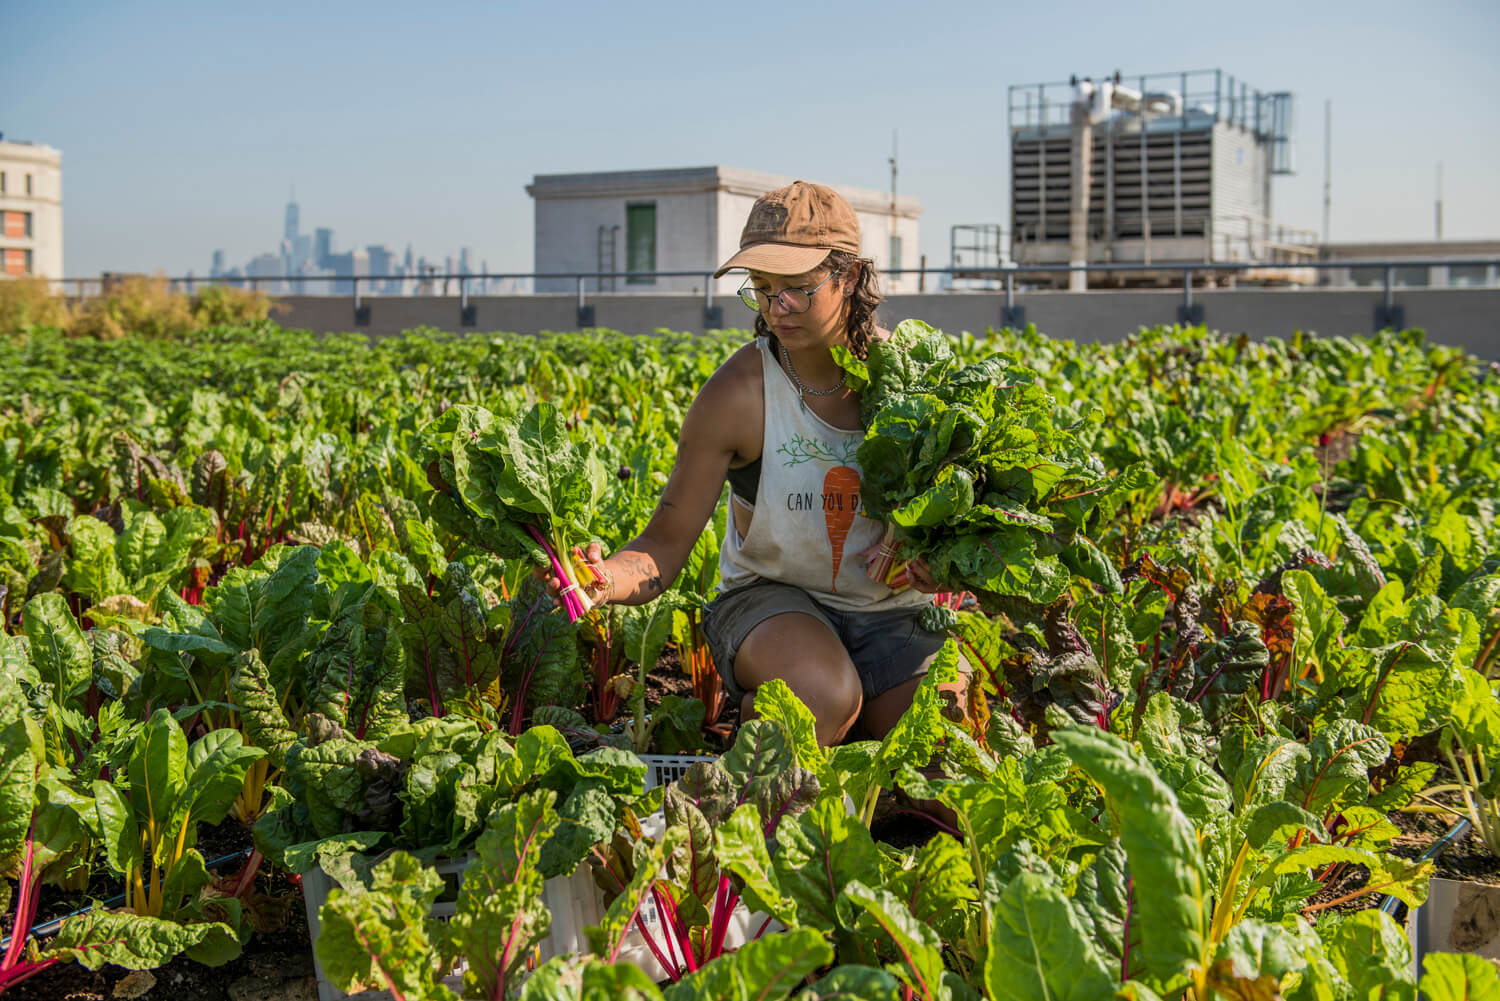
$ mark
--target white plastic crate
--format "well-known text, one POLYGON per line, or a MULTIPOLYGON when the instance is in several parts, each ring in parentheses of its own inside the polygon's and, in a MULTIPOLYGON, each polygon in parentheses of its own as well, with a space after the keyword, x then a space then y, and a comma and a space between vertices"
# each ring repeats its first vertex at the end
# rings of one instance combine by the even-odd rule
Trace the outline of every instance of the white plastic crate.
MULTIPOLYGON (((601 892, 595 884, 587 860, 572 875, 546 880, 543 892, 544 905, 552 916, 549 934, 537 947, 538 964, 557 956, 587 952, 586 927, 601 923, 605 911, 601 892)), ((695 763, 716 761, 715 757, 680 755, 639 755, 646 766, 645 789, 679 780, 695 763)), ((319 868, 303 874, 302 885, 311 941, 315 944, 320 931, 319 911, 336 882, 319 868)), ((473 855, 464 858, 437 862, 436 868, 446 885, 430 911, 433 918, 446 919, 454 914, 463 872, 473 855)), ((626 937, 619 959, 640 966, 647 975, 660 982, 668 976, 634 925, 626 937)), ((314 962, 320 1001, 389 1001, 389 991, 368 991, 348 996, 329 983, 314 951, 314 962)), ((742 902, 735 911, 724 943, 730 948, 745 943, 759 928, 765 916, 751 914, 742 902)), ((648 896, 643 903, 639 915, 659 944, 666 940, 654 901, 648 896)), ((642 820, 642 828, 649 836, 660 837, 666 824, 660 812, 642 820)), ((461 963, 442 981, 460 994, 465 964, 461 963)), ((781 930, 781 924, 772 921, 769 930, 781 930)))
MULTIPOLYGON (((549 879, 543 885, 543 903, 552 919, 549 935, 537 946, 536 957, 539 964, 557 956, 585 952, 588 944, 582 930, 588 925, 598 922, 599 892, 593 882, 586 862, 572 876, 549 879)), ((474 857, 471 853, 463 858, 438 861, 434 866, 446 885, 429 913, 431 917, 446 921, 455 913, 459 886, 465 869, 474 857)), ((302 887, 311 943, 314 947, 321 930, 319 912, 336 882, 319 868, 303 874, 302 887)), ((351 995, 340 991, 328 981, 314 948, 313 957, 320 1001, 391 1001, 391 992, 382 990, 366 991, 351 995)), ((462 976, 467 964, 461 961, 442 982, 458 993, 462 994, 462 976)))
POLYGON ((711 756, 672 755, 651 755, 643 754, 638 756, 646 765, 645 788, 649 790, 659 785, 666 785, 679 779, 695 764, 702 762, 712 762, 718 759, 711 756))
MULTIPOLYGON (((549 934, 536 948, 537 964, 558 956, 588 952, 585 928, 601 923, 605 910, 602 891, 595 885, 589 863, 583 862, 572 875, 550 879, 544 883, 543 901, 552 919, 549 934)), ((302 885, 311 941, 314 947, 320 932, 319 911, 336 882, 318 868, 303 874, 302 885)), ((634 964, 659 983, 668 977, 638 928, 632 922, 617 960, 634 964)), ((430 912, 434 918, 445 919, 454 915, 461 876, 471 857, 460 860, 444 860, 435 866, 447 885, 430 912)), ((724 945, 732 949, 748 942, 765 921, 765 914, 752 914, 742 901, 733 912, 724 945)), ((391 1001, 389 991, 373 990, 350 995, 338 990, 327 978, 314 950, 313 957, 320 1001, 391 1001)), ((670 949, 655 902, 648 894, 639 911, 641 920, 661 947, 670 949)), ((660 837, 666 825, 660 812, 643 820, 642 829, 649 837, 660 837)), ((465 964, 461 962, 442 982, 460 994, 465 964)), ((784 926, 773 920, 767 927, 768 932, 780 931, 784 926)), ((682 957, 673 951, 672 956, 680 963, 682 957)))

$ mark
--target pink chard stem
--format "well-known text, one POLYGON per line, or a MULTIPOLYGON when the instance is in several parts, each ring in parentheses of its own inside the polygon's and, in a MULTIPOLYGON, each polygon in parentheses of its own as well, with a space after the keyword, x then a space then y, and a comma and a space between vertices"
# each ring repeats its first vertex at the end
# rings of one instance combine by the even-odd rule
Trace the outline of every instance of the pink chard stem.
POLYGON ((566 570, 552 546, 541 532, 533 525, 526 526, 528 532, 541 547, 547 556, 554 574, 562 585, 561 600, 571 622, 576 622, 583 614, 582 606, 573 590, 576 584, 566 570))

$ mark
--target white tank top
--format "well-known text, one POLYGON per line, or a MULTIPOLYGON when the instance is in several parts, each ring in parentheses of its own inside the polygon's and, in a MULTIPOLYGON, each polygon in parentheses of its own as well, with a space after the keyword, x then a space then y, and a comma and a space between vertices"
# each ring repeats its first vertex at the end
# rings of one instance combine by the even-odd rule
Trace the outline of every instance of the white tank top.
POLYGON ((750 528, 744 539, 738 535, 732 508, 728 514, 720 557, 721 589, 727 591, 764 579, 798 586, 829 607, 873 611, 919 606, 932 600, 914 589, 899 593, 868 577, 860 553, 880 543, 884 524, 862 512, 860 501, 861 473, 855 456, 864 431, 836 428, 802 405, 801 395, 772 355, 768 338, 757 337, 763 371, 764 431, 760 479, 753 508, 731 491, 730 505, 739 504, 754 512, 750 528))

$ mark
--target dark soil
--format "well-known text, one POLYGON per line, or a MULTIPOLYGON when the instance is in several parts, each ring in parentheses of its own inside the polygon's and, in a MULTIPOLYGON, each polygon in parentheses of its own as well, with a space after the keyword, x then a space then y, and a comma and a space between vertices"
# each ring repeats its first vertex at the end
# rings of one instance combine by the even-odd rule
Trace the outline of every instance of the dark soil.
MULTIPOLYGON (((1478 882, 1489 885, 1500 885, 1500 861, 1487 849, 1472 826, 1465 834, 1449 843, 1436 860, 1434 876, 1453 880, 1478 882)), ((1447 833, 1458 820, 1459 814, 1397 813, 1391 815, 1390 819, 1403 833, 1392 843, 1391 852, 1404 858, 1417 858, 1447 833)))
POLYGON ((877 804, 877 814, 870 829, 875 840, 899 849, 914 848, 924 845, 943 830, 939 825, 921 813, 892 803, 889 812, 882 814, 878 812, 883 804, 877 804))
POLYGON ((1363 893, 1352 897, 1368 883, 1368 870, 1362 866, 1350 866, 1337 873, 1321 890, 1308 900, 1305 907, 1318 908, 1306 915, 1316 921, 1317 916, 1324 913, 1349 913, 1378 906, 1383 898, 1380 894, 1363 893))
MULTIPOLYGON (((654 708, 665 695, 675 695, 684 698, 694 698, 691 677, 674 649, 667 649, 659 659, 655 669, 646 675, 646 703, 648 711, 654 708)), ((717 718, 705 727, 704 738, 709 750, 719 754, 732 744, 734 734, 740 722, 740 706, 725 698, 717 718)))

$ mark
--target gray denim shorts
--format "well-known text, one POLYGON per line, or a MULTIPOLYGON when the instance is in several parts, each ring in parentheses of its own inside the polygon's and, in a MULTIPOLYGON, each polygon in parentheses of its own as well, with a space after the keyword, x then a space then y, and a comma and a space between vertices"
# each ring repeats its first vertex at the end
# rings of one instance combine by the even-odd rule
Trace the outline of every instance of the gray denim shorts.
POLYGON ((735 705, 747 694, 734 678, 734 655, 753 628, 775 615, 791 612, 807 614, 822 621, 841 641, 858 671, 866 703, 905 681, 925 675, 927 661, 945 644, 946 634, 927 631, 917 623, 922 606, 885 611, 864 612, 835 609, 822 604, 801 588, 762 579, 720 595, 704 609, 703 628, 726 693, 735 705))

